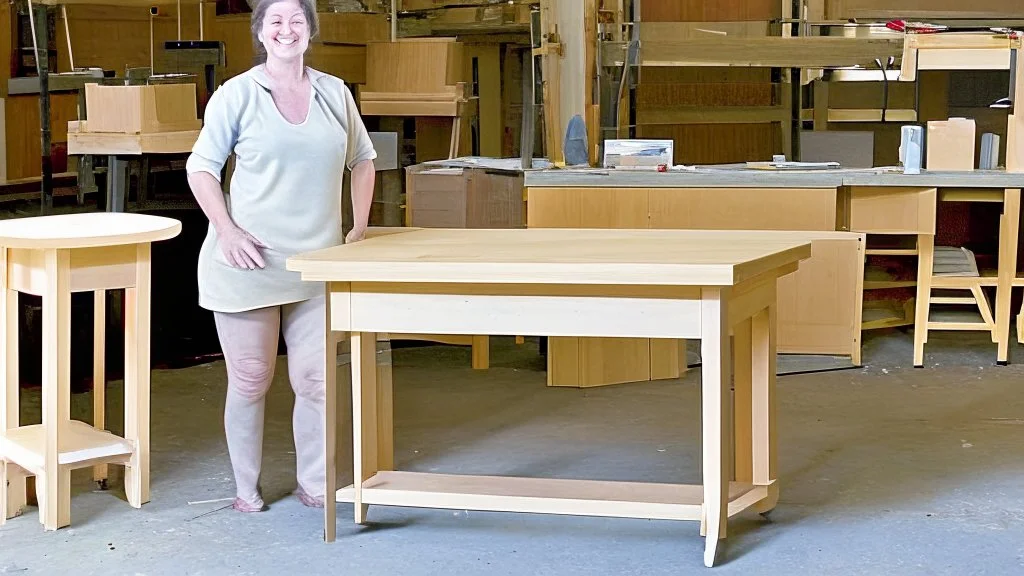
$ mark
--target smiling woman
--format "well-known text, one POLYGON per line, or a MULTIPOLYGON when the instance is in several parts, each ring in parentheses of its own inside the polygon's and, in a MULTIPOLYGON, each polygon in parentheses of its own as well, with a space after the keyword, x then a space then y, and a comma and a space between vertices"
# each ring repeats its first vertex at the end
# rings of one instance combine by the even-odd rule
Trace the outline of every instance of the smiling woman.
POLYGON ((257 512, 265 507, 259 487, 265 396, 273 379, 279 331, 286 342, 289 380, 296 396, 293 417, 299 499, 308 506, 323 506, 325 481, 324 430, 325 287, 302 281, 298 274, 285 269, 288 256, 363 239, 373 193, 375 152, 350 91, 341 79, 304 66, 304 55, 319 29, 313 0, 259 0, 252 15, 252 34, 260 62, 244 73, 230 79, 213 93, 206 108, 203 128, 186 166, 190 185, 210 224, 198 261, 200 305, 213 312, 228 371, 228 388, 224 417, 229 454, 236 481, 236 510, 257 512), (341 215, 342 181, 345 167, 351 171, 354 226, 343 238, 341 215), (226 195, 219 182, 226 159, 233 153, 236 160, 226 195))
POLYGON ((286 58, 295 54, 304 54, 308 47, 309 41, 317 37, 319 32, 319 23, 316 12, 315 0, 293 0, 289 1, 267 0, 253 0, 254 5, 251 22, 255 59, 260 63, 265 62, 270 51, 280 58, 286 58))

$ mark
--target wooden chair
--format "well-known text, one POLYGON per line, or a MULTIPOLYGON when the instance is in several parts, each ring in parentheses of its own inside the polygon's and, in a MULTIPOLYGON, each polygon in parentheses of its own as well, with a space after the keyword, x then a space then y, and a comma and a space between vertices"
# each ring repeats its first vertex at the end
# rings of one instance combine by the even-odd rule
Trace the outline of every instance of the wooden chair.
MULTIPOLYGON (((126 465, 125 490, 129 503, 136 508, 149 501, 150 337, 150 243, 175 237, 182 229, 178 220, 141 214, 97 212, 15 219, 0 221, 0 332, 0 348, 6 369, 0 375, 0 508, 0 523, 21 513, 26 501, 24 476, 35 476, 40 519, 47 531, 70 525, 70 474, 73 469, 110 464, 126 465), (125 437, 120 437, 102 430, 102 420, 95 426, 70 418, 71 292, 95 291, 97 304, 102 302, 104 290, 125 289, 125 437), (43 310, 42 425, 19 426, 18 330, 17 292, 41 295, 43 310)), ((102 361, 96 387, 103 392, 102 361)), ((96 356, 102 358, 103 338, 98 341, 96 356)), ((99 308, 97 326, 102 326, 103 308, 99 308)))

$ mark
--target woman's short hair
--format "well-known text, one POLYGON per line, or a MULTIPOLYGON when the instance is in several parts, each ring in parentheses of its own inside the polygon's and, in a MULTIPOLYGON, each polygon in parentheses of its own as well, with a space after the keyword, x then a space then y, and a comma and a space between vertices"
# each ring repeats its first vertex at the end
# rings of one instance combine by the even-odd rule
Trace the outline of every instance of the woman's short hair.
MULTIPOLYGON (((258 38, 258 34, 262 28, 264 18, 270 5, 283 0, 248 0, 252 8, 251 25, 251 31, 255 61, 259 63, 265 62, 267 55, 263 45, 258 38)), ((319 35, 319 23, 316 8, 316 0, 296 0, 300 6, 305 16, 310 34, 311 41, 319 35)))

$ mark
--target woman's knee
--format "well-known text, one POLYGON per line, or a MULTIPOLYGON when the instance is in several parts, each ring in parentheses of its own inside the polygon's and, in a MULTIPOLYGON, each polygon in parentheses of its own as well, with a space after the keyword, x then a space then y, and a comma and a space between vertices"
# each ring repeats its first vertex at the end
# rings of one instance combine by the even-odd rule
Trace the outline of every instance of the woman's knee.
POLYGON ((325 382, 322 358, 318 358, 314 362, 299 362, 289 366, 289 376, 295 395, 305 399, 315 401, 322 401, 325 396, 325 382))
POLYGON ((237 393, 249 399, 258 399, 263 397, 269 389, 274 373, 274 365, 272 360, 255 356, 248 356, 233 360, 228 364, 229 378, 229 385, 237 393))

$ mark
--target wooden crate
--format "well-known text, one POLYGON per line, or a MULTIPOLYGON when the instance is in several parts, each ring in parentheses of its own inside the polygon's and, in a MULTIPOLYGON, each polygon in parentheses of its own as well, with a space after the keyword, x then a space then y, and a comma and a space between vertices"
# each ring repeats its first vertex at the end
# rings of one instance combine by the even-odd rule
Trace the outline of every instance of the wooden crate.
POLYGON ((86 112, 90 132, 119 133, 133 134, 197 130, 201 128, 201 121, 197 116, 196 84, 164 84, 133 86, 108 86, 96 84, 86 84, 86 112))
POLYGON ((430 167, 421 164, 407 167, 406 206, 406 225, 418 227, 475 228, 520 228, 524 226, 523 211, 523 174, 473 168, 452 168, 430 167))

